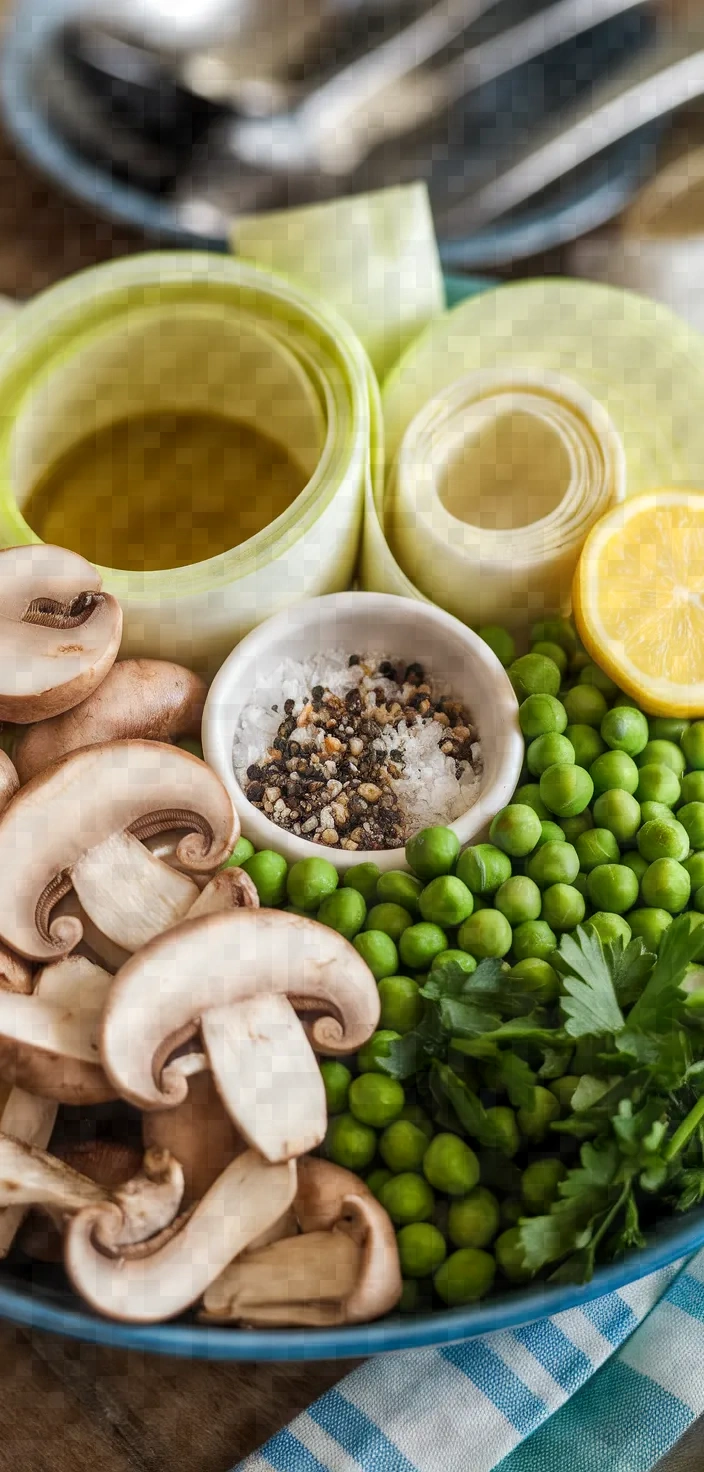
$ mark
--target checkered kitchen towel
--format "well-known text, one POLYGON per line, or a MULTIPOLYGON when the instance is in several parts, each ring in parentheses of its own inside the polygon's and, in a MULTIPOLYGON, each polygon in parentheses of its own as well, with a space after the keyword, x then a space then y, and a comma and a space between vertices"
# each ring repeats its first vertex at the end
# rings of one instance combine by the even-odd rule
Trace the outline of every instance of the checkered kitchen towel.
POLYGON ((703 1251, 688 1262, 682 1262, 583 1306, 511 1331, 503 1331, 436 1350, 413 1351, 370 1359, 241 1464, 240 1472, 452 1472, 648 1472, 704 1409, 704 1256, 703 1251))

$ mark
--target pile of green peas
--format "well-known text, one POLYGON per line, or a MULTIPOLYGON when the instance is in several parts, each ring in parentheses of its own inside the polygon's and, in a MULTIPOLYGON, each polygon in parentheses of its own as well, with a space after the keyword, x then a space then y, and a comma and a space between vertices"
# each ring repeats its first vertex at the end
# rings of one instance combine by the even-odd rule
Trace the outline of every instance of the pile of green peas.
POLYGON ((396 1228, 404 1284, 402 1312, 473 1303, 490 1292, 495 1282, 526 1283, 517 1224, 521 1217, 548 1212, 567 1170, 550 1124, 568 1113, 580 1075, 591 1070, 589 1051, 576 1048, 563 1076, 536 1090, 533 1110, 510 1108, 490 1061, 463 1070, 502 1132, 507 1164, 505 1181, 497 1177, 495 1160, 434 1119, 419 1101, 413 1083, 403 1085, 379 1067, 391 1043, 418 1026, 426 1006, 420 989, 440 962, 453 959, 471 976, 481 958, 498 957, 539 1007, 557 1003, 561 984, 551 960, 563 934, 583 924, 607 942, 639 936, 654 953, 674 916, 687 908, 704 924, 704 722, 648 717, 586 656, 569 621, 554 618, 535 626, 530 652, 516 659, 512 636, 500 627, 479 630, 504 664, 519 701, 519 718, 526 745, 524 771, 512 802, 494 818, 488 840, 461 851, 453 830, 435 826, 412 837, 405 850, 408 869, 382 873, 373 861, 362 862, 342 876, 324 856, 288 865, 281 855, 240 840, 229 862, 243 866, 255 884, 262 904, 313 916, 345 936, 367 962, 377 982, 381 1007, 379 1028, 353 1059, 321 1061, 330 1122, 323 1150, 330 1159, 360 1175, 387 1210, 396 1228))

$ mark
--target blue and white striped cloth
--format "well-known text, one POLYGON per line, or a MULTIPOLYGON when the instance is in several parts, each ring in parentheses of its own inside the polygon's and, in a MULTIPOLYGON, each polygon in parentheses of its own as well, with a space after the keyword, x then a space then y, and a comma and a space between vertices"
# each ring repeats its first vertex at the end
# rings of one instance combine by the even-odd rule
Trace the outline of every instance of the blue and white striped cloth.
POLYGON ((704 1410, 704 1255, 703 1251, 688 1262, 682 1262, 578 1308, 512 1331, 499 1332, 439 1349, 392 1354, 367 1361, 238 1467, 243 1472, 452 1472, 648 1472, 704 1410))

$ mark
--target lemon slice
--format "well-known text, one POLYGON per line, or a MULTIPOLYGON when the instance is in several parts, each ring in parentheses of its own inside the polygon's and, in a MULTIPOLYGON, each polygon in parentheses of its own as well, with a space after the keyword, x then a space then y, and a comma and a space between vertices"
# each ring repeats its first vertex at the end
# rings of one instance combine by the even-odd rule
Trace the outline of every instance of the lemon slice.
POLYGON ((704 714, 704 493, 674 489, 662 489, 638 495, 604 515, 587 537, 574 579, 573 594, 574 616, 580 636, 591 657, 650 714, 690 716, 704 714))

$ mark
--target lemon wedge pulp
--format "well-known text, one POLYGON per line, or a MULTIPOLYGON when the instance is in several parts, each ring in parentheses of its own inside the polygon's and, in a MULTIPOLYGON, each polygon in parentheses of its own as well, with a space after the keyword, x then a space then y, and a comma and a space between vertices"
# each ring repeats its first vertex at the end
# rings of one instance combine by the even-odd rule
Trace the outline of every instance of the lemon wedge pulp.
POLYGON ((704 714, 704 492, 666 489, 643 493, 614 508, 597 523, 587 538, 576 570, 573 587, 573 609, 578 632, 589 654, 648 714, 689 716, 704 714))

